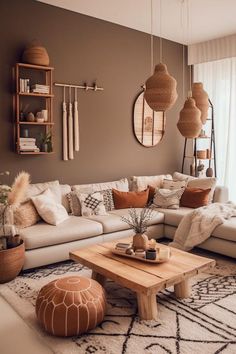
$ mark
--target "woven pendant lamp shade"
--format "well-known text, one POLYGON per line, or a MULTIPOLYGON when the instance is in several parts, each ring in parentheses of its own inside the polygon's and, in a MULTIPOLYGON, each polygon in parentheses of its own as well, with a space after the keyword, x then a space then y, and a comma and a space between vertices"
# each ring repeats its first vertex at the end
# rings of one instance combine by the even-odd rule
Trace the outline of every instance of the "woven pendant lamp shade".
POLYGON ((159 63, 155 68, 154 74, 148 78, 145 85, 146 87, 144 94, 144 97, 150 108, 156 111, 165 111, 169 109, 173 106, 177 99, 178 95, 176 89, 177 83, 175 79, 168 73, 167 67, 165 64, 159 63))
POLYGON ((189 97, 185 102, 183 109, 180 112, 180 117, 177 126, 181 134, 186 138, 195 138, 199 136, 202 126, 201 116, 201 112, 196 106, 195 101, 193 98, 189 97))
POLYGON ((201 112, 201 118, 202 124, 205 124, 208 116, 209 103, 208 99, 208 95, 206 91, 204 91, 202 82, 192 83, 192 97, 195 99, 196 105, 200 110, 201 112))

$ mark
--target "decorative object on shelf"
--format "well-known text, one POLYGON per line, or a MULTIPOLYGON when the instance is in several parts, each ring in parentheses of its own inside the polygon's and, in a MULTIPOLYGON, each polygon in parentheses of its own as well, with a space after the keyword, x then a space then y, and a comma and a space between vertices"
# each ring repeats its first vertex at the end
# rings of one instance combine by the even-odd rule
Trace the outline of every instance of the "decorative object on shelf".
POLYGON ((205 150, 197 150, 196 153, 198 159, 206 159, 207 157, 207 151, 205 150))
POLYGON ((185 102, 184 107, 180 112, 180 117, 177 126, 181 134, 186 138, 196 138, 200 133, 202 127, 202 123, 200 118, 201 114, 201 112, 196 106, 195 101, 193 98, 189 97, 185 102))
POLYGON ((22 58, 23 62, 36 65, 49 66, 49 57, 47 51, 38 41, 34 40, 27 46, 23 53, 22 58))
POLYGON ((24 196, 29 184, 29 174, 25 172, 21 172, 16 177, 12 187, 6 186, 0 186, 0 258, 0 283, 4 283, 13 279, 17 276, 21 269, 23 265, 24 261, 24 245, 23 241, 19 237, 17 228, 14 224, 14 218, 13 213, 15 208, 18 207, 24 198, 24 196))
POLYGON ((192 84, 192 97, 195 99, 196 105, 200 110, 201 112, 201 118, 202 124, 205 124, 208 117, 209 103, 208 99, 208 95, 206 91, 204 91, 203 86, 204 85, 200 82, 197 82, 192 84))
POLYGON ((45 133, 41 133, 40 136, 40 143, 41 151, 44 152, 51 152, 52 150, 52 134, 50 130, 49 132, 45 133))
MULTIPOLYGON (((176 80, 169 74, 166 64, 162 64, 162 47, 161 26, 162 0, 160 0, 160 7, 159 12, 160 16, 159 20, 160 26, 160 63, 155 66, 154 74, 146 80, 145 87, 144 97, 146 101, 152 110, 156 111, 160 111, 164 112, 172 107, 176 101, 178 97, 177 90, 176 91, 177 84, 176 80)), ((151 75, 153 71, 153 37, 153 4, 151 0, 151 75)))
POLYGON ((209 177, 213 177, 213 173, 214 175, 213 170, 211 167, 208 167, 206 171, 206 176, 209 177))
POLYGON ((207 159, 211 159, 212 155, 212 153, 211 149, 207 149, 206 152, 206 157, 207 159))
POLYGON ((48 110, 47 109, 43 109, 42 111, 41 109, 41 113, 42 117, 46 123, 48 120, 48 110))
POLYGON ((133 112, 133 122, 134 132, 137 139, 139 143, 146 147, 152 147, 157 145, 162 139, 164 135, 166 123, 166 119, 165 112, 156 112, 151 109, 144 98, 144 89, 138 95, 135 100, 133 112))
POLYGON ((26 115, 26 121, 29 122, 34 122, 35 120, 35 118, 34 113, 30 112, 26 115))
POLYGON ((133 237, 133 243, 132 247, 135 251, 138 249, 146 250, 149 247, 148 242, 148 238, 145 234, 146 231, 148 227, 148 224, 151 219, 153 214, 152 210, 148 208, 143 208, 139 213, 136 209, 132 208, 129 211, 129 216, 128 218, 123 216, 121 218, 122 221, 126 223, 134 230, 135 234, 133 237))

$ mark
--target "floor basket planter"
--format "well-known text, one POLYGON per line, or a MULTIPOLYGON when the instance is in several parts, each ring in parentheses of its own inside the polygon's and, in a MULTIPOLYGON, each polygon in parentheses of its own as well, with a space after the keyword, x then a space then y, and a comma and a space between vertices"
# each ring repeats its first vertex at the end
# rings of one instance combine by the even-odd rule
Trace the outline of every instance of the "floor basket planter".
POLYGON ((5 250, 0 251, 0 283, 4 283, 12 280, 18 275, 22 268, 24 263, 24 260, 25 248, 23 240, 20 245, 16 247, 5 250))

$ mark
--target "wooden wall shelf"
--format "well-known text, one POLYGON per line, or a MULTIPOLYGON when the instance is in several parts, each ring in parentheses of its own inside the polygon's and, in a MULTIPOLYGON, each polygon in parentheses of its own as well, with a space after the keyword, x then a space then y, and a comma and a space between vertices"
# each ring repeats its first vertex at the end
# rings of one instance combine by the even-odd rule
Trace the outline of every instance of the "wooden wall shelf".
POLYGON ((53 78, 52 76, 54 68, 44 66, 21 63, 17 63, 13 69, 13 77, 15 84, 14 114, 15 116, 14 132, 16 145, 16 152, 21 155, 43 155, 50 154, 54 151, 47 152, 41 151, 27 151, 21 150, 20 142, 20 138, 26 137, 22 134, 23 130, 27 128, 29 134, 28 138, 36 138, 36 147, 41 150, 39 139, 39 133, 47 134, 52 131, 54 125, 53 118, 53 98, 54 96, 52 91, 53 87, 53 78), (29 122, 20 120, 22 104, 27 105, 27 98, 32 97, 39 99, 38 103, 30 99, 30 112, 32 109, 34 113, 46 109, 48 113, 47 121, 43 122, 29 122), (33 84, 47 85, 49 88, 49 93, 21 92, 23 90, 20 86, 20 79, 27 79, 30 81, 30 86, 33 84), (34 112, 32 106, 37 107, 34 112))

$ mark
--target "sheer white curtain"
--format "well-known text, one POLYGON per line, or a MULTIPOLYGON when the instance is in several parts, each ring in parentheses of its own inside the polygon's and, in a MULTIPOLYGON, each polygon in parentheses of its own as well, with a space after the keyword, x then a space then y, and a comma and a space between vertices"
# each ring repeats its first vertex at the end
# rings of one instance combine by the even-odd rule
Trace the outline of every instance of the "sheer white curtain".
POLYGON ((216 148, 217 175, 219 183, 229 187, 230 199, 236 202, 236 58, 228 58, 221 60, 198 64, 194 65, 194 82, 203 82, 204 88, 208 93, 209 97, 214 105, 215 116, 216 148))

